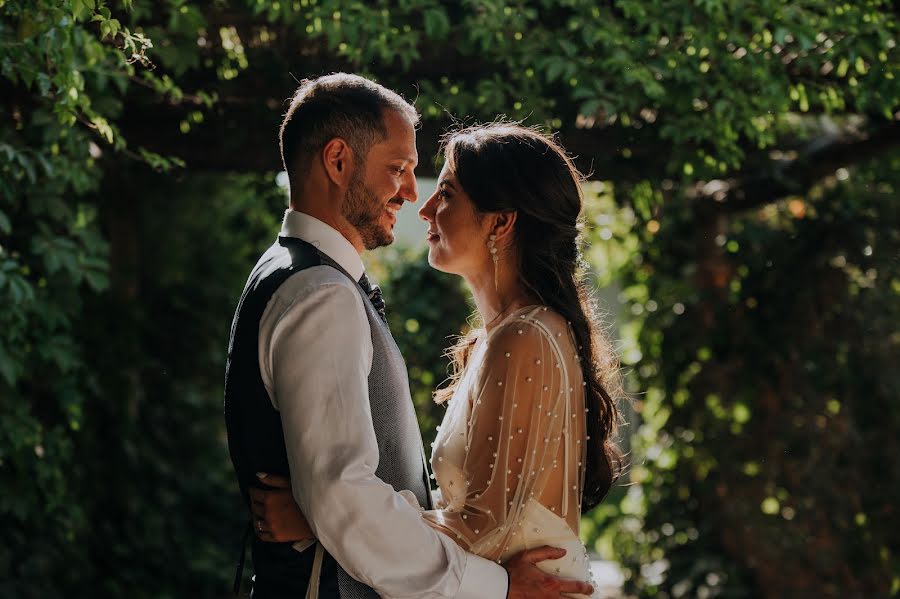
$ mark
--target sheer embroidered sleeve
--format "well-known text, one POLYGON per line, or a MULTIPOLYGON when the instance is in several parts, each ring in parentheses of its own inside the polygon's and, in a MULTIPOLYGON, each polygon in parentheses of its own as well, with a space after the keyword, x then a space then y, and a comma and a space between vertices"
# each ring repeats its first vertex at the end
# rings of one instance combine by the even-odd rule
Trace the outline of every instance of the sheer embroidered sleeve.
POLYGON ((494 330, 487 338, 484 358, 477 367, 469 393, 455 396, 453 401, 470 401, 466 429, 466 453, 462 467, 465 489, 458 492, 444 492, 442 509, 424 512, 425 518, 471 552, 498 561, 520 527, 524 525, 525 511, 530 501, 535 501, 564 518, 577 530, 581 477, 583 418, 576 417, 577 410, 583 412, 583 395, 581 373, 565 322, 558 317, 550 322, 523 317, 513 319, 494 330))

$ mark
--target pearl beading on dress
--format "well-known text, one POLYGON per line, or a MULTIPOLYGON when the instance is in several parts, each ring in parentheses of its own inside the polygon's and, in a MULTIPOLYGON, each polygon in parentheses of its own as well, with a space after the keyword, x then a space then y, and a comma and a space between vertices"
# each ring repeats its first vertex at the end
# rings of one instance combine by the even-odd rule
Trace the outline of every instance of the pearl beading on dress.
MULTIPOLYGON (((507 336, 489 334, 475 349, 464 377, 469 376, 468 385, 459 385, 445 417, 444 425, 455 422, 452 428, 440 432, 433 458, 437 480, 446 488, 446 500, 455 506, 461 542, 475 552, 501 561, 499 551, 514 550, 521 534, 546 527, 524 527, 532 516, 529 502, 538 503, 548 481, 560 480, 563 491, 563 503, 545 506, 561 524, 567 521, 576 543, 583 460, 584 419, 579 417, 585 396, 574 394, 580 375, 580 360, 565 350, 564 344, 575 342, 559 331, 550 329, 555 321, 518 314, 517 326, 498 325, 492 332, 509 329, 507 336), (481 366, 485 375, 495 370, 500 376, 490 377, 493 391, 477 383, 481 366), (530 356, 516 351, 520 344, 524 348, 537 347, 534 340, 539 338, 545 348, 530 356), (494 456, 485 470, 483 459, 480 475, 477 455, 494 456), (496 498, 502 499, 501 510, 484 509, 496 498), (536 428, 552 433, 536 439, 531 432, 536 428), (532 404, 532 396, 542 396, 546 406, 532 404), (457 476, 465 477, 466 494, 460 477, 453 486, 450 479, 457 476), (487 363, 483 357, 490 354, 498 357, 487 363), (514 337, 522 342, 509 346, 514 337), (523 400, 525 412, 517 409, 523 400), (493 426, 485 416, 493 416, 493 426), (503 473, 496 468, 498 464, 507 472, 503 473), (547 363, 547 356, 557 358, 547 363), (575 512, 571 519, 564 514, 575 512)), ((577 564, 577 555, 573 555, 568 564, 577 564)))

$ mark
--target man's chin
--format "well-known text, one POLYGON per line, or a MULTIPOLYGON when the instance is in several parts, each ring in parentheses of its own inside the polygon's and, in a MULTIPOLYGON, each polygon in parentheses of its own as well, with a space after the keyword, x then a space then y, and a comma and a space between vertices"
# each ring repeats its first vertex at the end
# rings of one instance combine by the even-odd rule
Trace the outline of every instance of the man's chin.
POLYGON ((394 217, 387 223, 383 223, 379 233, 379 240, 382 242, 381 245, 390 245, 395 239, 394 228, 396 224, 396 217, 394 217))
POLYGON ((392 229, 388 228, 389 229, 383 229, 373 233, 366 242, 366 250, 371 250, 387 246, 393 243, 395 239, 395 237, 392 229))

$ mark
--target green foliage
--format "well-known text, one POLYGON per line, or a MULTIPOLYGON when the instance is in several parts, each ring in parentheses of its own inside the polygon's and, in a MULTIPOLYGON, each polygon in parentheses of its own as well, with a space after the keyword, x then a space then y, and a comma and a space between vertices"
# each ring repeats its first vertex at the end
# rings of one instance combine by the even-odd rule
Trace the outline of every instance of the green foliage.
POLYGON ((149 189, 127 205, 108 206, 111 232, 128 240, 117 247, 121 264, 115 271, 112 293, 91 300, 83 322, 105 324, 79 327, 79 335, 92 350, 88 362, 97 379, 98 398, 76 446, 78 455, 105 457, 78 463, 77 472, 85 488, 81 497, 95 537, 117 541, 93 546, 82 576, 97 577, 99 593, 111 596, 219 596, 229 583, 246 519, 234 482, 223 437, 221 403, 222 362, 235 302, 247 277, 246 269, 270 243, 286 198, 266 179, 242 176, 195 176, 190 179, 160 178, 145 168, 137 167, 119 175, 107 175, 101 193, 114 198, 130 187, 149 189), (119 483, 96 498, 88 493, 98 480, 119 483), (182 202, 181 195, 210 197, 204 202, 182 202), (114 577, 104 577, 98 566, 120 573, 114 577), (137 550, 142 557, 140 568, 133 565, 137 550), (111 444, 120 450, 109 454, 111 444))
MULTIPOLYGON (((88 151, 93 133, 69 127, 76 122, 91 123, 107 143, 113 141, 103 113, 91 104, 90 95, 109 88, 111 78, 123 77, 126 64, 121 52, 105 50, 97 37, 74 22, 97 16, 99 23, 107 24, 104 15, 90 11, 81 3, 47 3, 26 7, 0 2, 0 42, 4 51, 0 63, 4 93, 2 110, 4 125, 0 131, 0 302, 4 307, 0 315, 0 389, 5 415, 0 428, 0 484, 16 493, 5 493, 0 503, 0 525, 7 534, 0 556, 1 569, 16 578, 73 580, 65 563, 78 552, 73 541, 87 530, 82 504, 72 500, 77 488, 67 475, 76 463, 72 437, 82 428, 85 403, 90 394, 91 374, 85 363, 85 348, 74 333, 83 308, 83 295, 107 289, 108 244, 97 228, 97 210, 80 198, 95 188, 98 168, 88 151), (88 73, 90 68, 106 70, 105 80, 99 81, 88 73), (19 93, 29 95, 28 108, 17 103, 19 93)), ((4 591, 29 596, 41 595, 27 587, 4 581, 4 591)))
POLYGON ((255 9, 273 24, 290 27, 324 43, 353 69, 379 75, 394 65, 404 74, 414 63, 428 61, 436 47, 460 63, 476 66, 475 70, 454 68, 417 82, 418 106, 429 119, 448 113, 491 120, 499 113, 549 124, 554 128, 607 126, 619 133, 615 152, 625 159, 651 157, 660 143, 668 148, 665 165, 669 172, 691 179, 719 176, 740 167, 748 155, 777 144, 778 134, 785 126, 793 129, 793 114, 859 114, 890 120, 900 101, 896 39, 897 21, 887 2, 835 3, 823 0, 786 4, 768 1, 748 3, 623 0, 603 6, 591 1, 511 3, 487 0, 450 6, 429 0, 413 0, 395 5, 305 1, 299 11, 288 2, 257 2, 255 9))
POLYGON ((633 437, 635 449, 629 492, 612 510, 620 519, 599 544, 627 566, 630 587, 642 596, 803 596, 888 595, 898 564, 898 545, 891 531, 898 526, 892 505, 900 482, 900 470, 882 459, 897 452, 895 405, 900 379, 892 368, 898 352, 898 219, 896 200, 900 155, 896 153, 827 178, 802 197, 789 198, 746 216, 730 219, 701 234, 712 242, 698 247, 695 229, 705 221, 689 210, 673 210, 660 222, 605 204, 619 224, 614 237, 594 247, 639 245, 640 249, 625 269, 622 295, 638 326, 625 328, 632 349, 622 355, 633 371, 631 381, 641 422, 633 437))
MULTIPOLYGON (((600 285, 618 284, 629 321, 621 323, 621 351, 638 408, 630 486, 617 489, 583 526, 585 540, 627 568, 630 589, 644 596, 741 595, 883 595, 900 590, 893 499, 900 487, 894 456, 897 340, 896 123, 900 102, 897 12, 889 2, 749 2, 652 0, 442 3, 431 0, 367 3, 336 0, 255 0, 239 3, 0 0, 0 320, 0 485, 13 491, 0 498, 0 594, 30 598, 79 595, 220 596, 228 583, 242 516, 221 435, 221 377, 230 314, 249 267, 276 232, 285 198, 272 184, 276 123, 297 79, 339 69, 366 73, 415 98, 426 123, 419 137, 424 171, 439 130, 452 119, 491 120, 499 113, 551 126, 600 181, 587 185, 590 256, 600 285)), ((442 352, 470 312, 457 279, 432 272, 415 252, 392 250, 372 258, 388 293, 391 324, 410 368, 413 393, 427 441, 441 413, 430 393, 447 375, 442 352)))

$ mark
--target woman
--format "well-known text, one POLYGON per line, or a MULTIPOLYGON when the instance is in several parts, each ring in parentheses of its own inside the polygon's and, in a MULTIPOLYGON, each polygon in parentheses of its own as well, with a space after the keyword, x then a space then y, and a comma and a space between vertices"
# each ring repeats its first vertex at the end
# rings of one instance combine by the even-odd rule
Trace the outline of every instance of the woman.
MULTIPOLYGON (((580 514, 600 503, 619 471, 619 457, 611 441, 619 414, 609 390, 617 372, 614 357, 599 331, 581 275, 579 235, 582 200, 579 173, 561 147, 551 138, 519 125, 499 123, 456 131, 445 140, 445 162, 436 191, 418 211, 428 225, 429 263, 438 270, 461 275, 471 289, 483 326, 464 337, 451 352, 455 371, 450 385, 436 393, 436 401, 449 404, 433 448, 432 465, 439 487, 434 510, 423 511, 423 518, 471 552, 500 562, 524 549, 547 545, 567 549, 565 557, 537 564, 543 571, 567 578, 589 580, 589 563, 578 534, 580 514)), ((293 538, 283 530, 274 532, 282 538, 293 538)))

